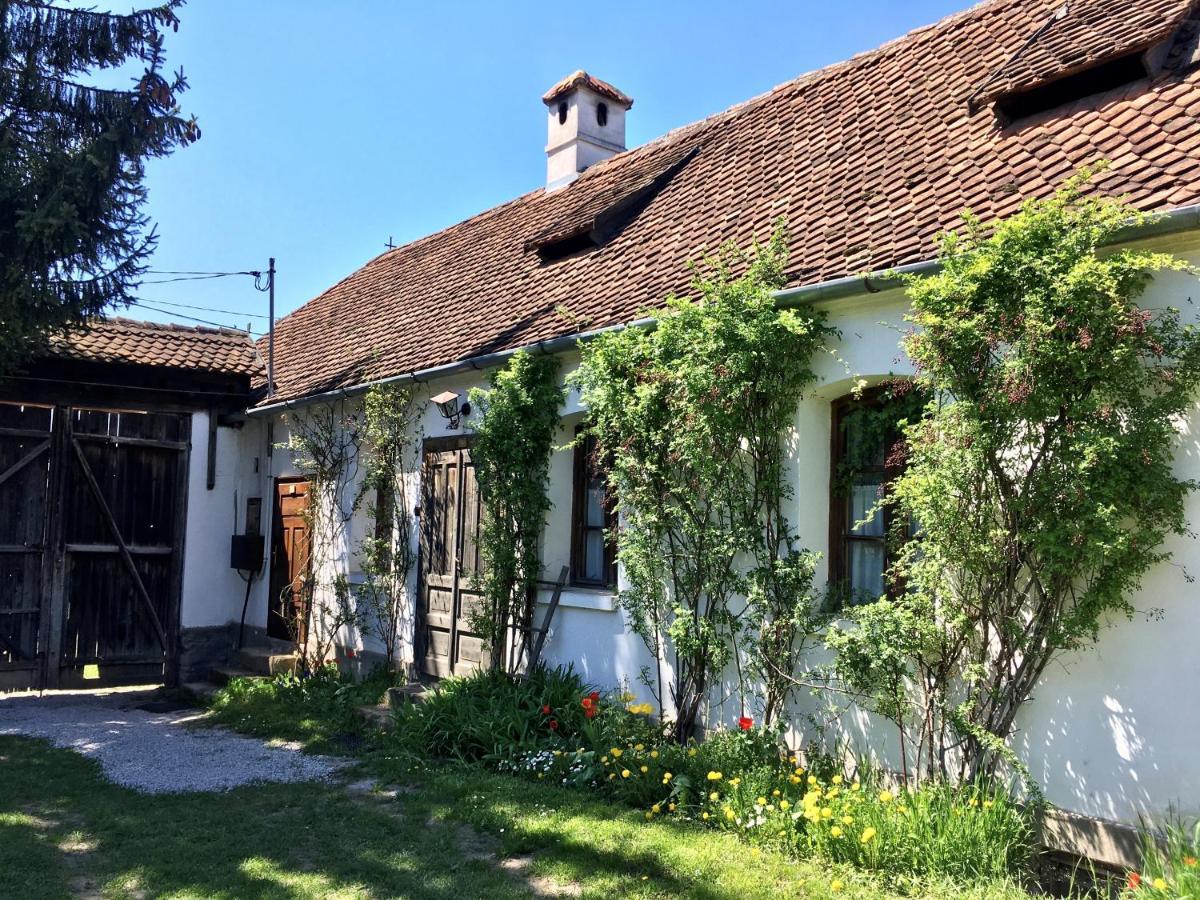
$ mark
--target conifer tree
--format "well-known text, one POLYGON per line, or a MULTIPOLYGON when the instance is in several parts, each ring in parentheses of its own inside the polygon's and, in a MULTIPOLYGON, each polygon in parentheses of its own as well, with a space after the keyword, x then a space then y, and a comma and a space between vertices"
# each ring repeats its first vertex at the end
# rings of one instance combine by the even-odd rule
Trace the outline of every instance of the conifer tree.
POLYGON ((195 119, 181 114, 176 97, 188 87, 182 71, 165 73, 164 33, 178 28, 180 0, 125 14, 112 14, 27 0, 0 0, 0 373, 13 369, 49 334, 77 326, 111 306, 130 303, 156 238, 145 214, 144 164, 200 137, 195 119), (136 72, 128 89, 112 89, 96 81, 98 76, 119 84, 130 67, 136 72))

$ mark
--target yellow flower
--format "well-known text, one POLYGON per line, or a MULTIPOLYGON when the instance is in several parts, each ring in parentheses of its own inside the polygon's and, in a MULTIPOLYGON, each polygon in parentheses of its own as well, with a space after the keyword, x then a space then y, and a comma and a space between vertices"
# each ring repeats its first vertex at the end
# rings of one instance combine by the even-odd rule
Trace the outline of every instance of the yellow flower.
POLYGON ((795 775, 791 775, 789 779, 792 784, 798 784, 801 782, 801 778, 795 775))
POLYGON ((809 775, 807 781, 808 785, 817 785, 817 779, 814 775, 809 775))
POLYGON ((652 812, 648 811, 644 814, 645 819, 648 821, 652 818, 653 814, 652 812))
POLYGON ((791 807, 791 803, 785 798, 780 801, 779 805, 781 810, 787 811, 791 807))
POLYGON ((756 801, 755 801, 757 806, 766 806, 767 801, 766 801, 765 797, 758 797, 756 801))
POLYGON ((862 833, 860 839, 861 843, 866 844, 870 842, 874 838, 877 833, 876 829, 873 827, 867 827, 862 833))
POLYGON ((829 807, 825 807, 821 809, 821 817, 827 819, 832 817, 832 809, 829 807))
POLYGON ((688 748, 688 757, 696 757, 698 750, 694 747, 688 748))
POLYGON ((644 745, 641 743, 639 743, 635 745, 634 749, 635 751, 640 752, 644 749, 644 745))
POLYGON ((560 750, 556 750, 552 752, 555 757, 561 757, 562 755, 562 751, 560 750))
POLYGON ((623 769, 621 773, 621 777, 626 779, 630 777, 631 773, 629 769, 623 769))
POLYGON ((798 761, 796 756, 789 756, 789 764, 793 766, 797 765, 798 761))
POLYGON ((661 805, 656 803, 652 806, 651 810, 655 813, 659 813, 661 809, 661 805))
POLYGON ((1158 877, 1153 880, 1153 887, 1159 891, 1164 891, 1167 889, 1168 885, 1167 881, 1160 877, 1158 877))
POLYGON ((796 768, 794 772, 795 776, 800 777, 804 775, 804 770, 801 768, 796 768))
POLYGON ((608 776, 608 780, 612 780, 616 777, 614 773, 610 773, 608 776))
POLYGON ((607 764, 608 760, 608 756, 603 756, 601 759, 602 764, 607 764))
POLYGON ((857 780, 852 784, 852 790, 856 792, 860 791, 861 787, 861 783, 857 780))
POLYGON ((735 777, 729 780, 729 784, 735 788, 740 782, 740 777, 735 777))
POLYGON ((630 702, 635 699, 636 699, 634 694, 628 692, 624 692, 621 696, 622 702, 630 702))
POLYGON ((672 780, 673 776, 671 772, 664 772, 663 777, 663 783, 665 784, 672 780))
POLYGON ((848 826, 854 824, 854 818, 848 815, 846 815, 841 818, 841 824, 848 826))
POLYGON ((735 814, 732 808, 727 805, 724 809, 724 814, 727 820, 732 820, 735 818, 735 814))
POLYGON ((772 793, 773 796, 777 797, 781 796, 781 792, 779 789, 775 789, 772 793))
POLYGON ((620 758, 623 752, 620 748, 614 747, 610 749, 610 755, 615 758, 620 758))
POLYGON ((842 836, 843 832, 841 828, 837 826, 832 826, 830 833, 832 837, 837 838, 842 836))
POLYGON ((707 821, 710 817, 709 813, 706 811, 701 814, 701 819, 707 821))
POLYGON ((840 792, 838 788, 834 787, 826 791, 826 796, 831 799, 836 798, 840 792))
POLYGON ((986 809, 989 809, 993 807, 994 804, 992 800, 985 800, 982 806, 986 809))
POLYGON ((709 771, 706 778, 710 781, 717 781, 721 780, 723 776, 721 772, 715 771, 709 771))
POLYGON ((761 856, 761 851, 758 847, 751 848, 751 855, 756 858, 761 856))
POLYGON ((653 759, 657 759, 659 755, 658 750, 655 750, 651 751, 650 756, 653 759))
POLYGON ((887 803, 893 800, 893 794, 888 790, 882 790, 879 795, 879 800, 884 803, 887 803))
POLYGON ((840 775, 835 775, 832 779, 832 783, 835 785, 841 785, 843 782, 843 777, 840 775))
POLYGON ((844 885, 842 881, 838 879, 835 879, 831 882, 830 887, 831 891, 835 893, 840 892, 843 890, 844 885))
POLYGON ((648 766, 644 765, 643 764, 640 768, 640 772, 644 774, 648 772, 648 766))
POLYGON ((676 810, 676 804, 674 803, 669 803, 668 806, 668 811, 672 812, 676 810))
POLYGON ((717 802, 719 799, 719 792, 714 791, 709 794, 709 800, 712 802, 717 802))
POLYGON ((969 805, 972 807, 976 807, 979 805, 979 801, 973 797, 969 801, 969 805))

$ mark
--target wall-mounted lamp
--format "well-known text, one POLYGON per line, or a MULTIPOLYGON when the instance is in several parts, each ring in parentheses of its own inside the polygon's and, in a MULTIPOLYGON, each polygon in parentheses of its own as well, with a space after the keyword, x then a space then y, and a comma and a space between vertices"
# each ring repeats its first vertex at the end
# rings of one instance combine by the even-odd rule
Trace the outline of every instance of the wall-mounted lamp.
POLYGON ((448 429, 456 431, 459 427, 461 418, 470 414, 471 408, 469 403, 459 403, 459 395, 452 391, 446 391, 432 398, 432 402, 437 405, 441 413, 448 421, 448 429))

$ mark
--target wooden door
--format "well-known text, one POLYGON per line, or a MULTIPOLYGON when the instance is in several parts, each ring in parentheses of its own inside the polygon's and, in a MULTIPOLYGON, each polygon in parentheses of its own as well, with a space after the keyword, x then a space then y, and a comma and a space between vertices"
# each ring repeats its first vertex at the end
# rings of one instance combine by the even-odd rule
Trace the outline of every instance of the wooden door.
POLYGON ((56 410, 46 407, 0 404, 0 690, 40 687, 48 628, 43 625, 43 608, 42 569, 48 562, 45 554, 53 421, 56 410))
POLYGON ((481 572, 477 540, 481 510, 481 502, 469 448, 463 438, 447 442, 427 441, 423 465, 419 608, 417 644, 424 674, 435 677, 468 674, 486 664, 482 640, 470 627, 471 612, 481 600, 476 581, 481 572))
POLYGON ((310 573, 310 545, 307 512, 309 497, 309 483, 302 479, 276 480, 269 595, 268 633, 271 637, 303 644, 305 640, 306 617, 304 584, 310 573))
POLYGON ((100 686, 174 681, 177 658, 179 610, 183 558, 190 414, 164 411, 90 409, 0 403, 0 689, 100 686))

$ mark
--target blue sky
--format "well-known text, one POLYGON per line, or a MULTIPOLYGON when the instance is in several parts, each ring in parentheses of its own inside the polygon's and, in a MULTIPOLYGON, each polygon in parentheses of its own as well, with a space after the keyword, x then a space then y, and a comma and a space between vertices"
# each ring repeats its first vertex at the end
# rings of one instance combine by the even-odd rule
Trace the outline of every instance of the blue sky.
MULTIPOLYGON (((389 237, 400 245, 531 190, 544 183, 545 112, 539 97, 556 80, 580 67, 610 82, 636 99, 626 127, 629 146, 637 146, 673 128, 710 115, 810 70, 844 59, 970 5, 969 0, 731 3, 699 2, 495 3, 280 0, 195 0, 183 10, 181 30, 168 38, 169 61, 183 67, 192 85, 182 103, 201 120, 202 140, 148 166, 149 212, 161 237, 151 266, 156 270, 220 271, 265 268, 269 255, 278 258, 277 313, 293 310, 382 251, 389 237)), ((264 328, 266 299, 246 277, 145 284, 140 294, 149 305, 166 302, 231 310, 229 314, 162 305, 162 309, 238 327, 264 328)), ((125 315, 162 320, 174 318, 133 306, 125 315)))

